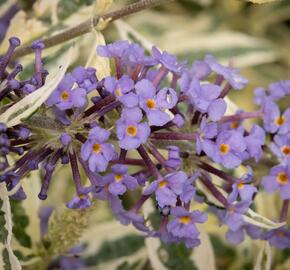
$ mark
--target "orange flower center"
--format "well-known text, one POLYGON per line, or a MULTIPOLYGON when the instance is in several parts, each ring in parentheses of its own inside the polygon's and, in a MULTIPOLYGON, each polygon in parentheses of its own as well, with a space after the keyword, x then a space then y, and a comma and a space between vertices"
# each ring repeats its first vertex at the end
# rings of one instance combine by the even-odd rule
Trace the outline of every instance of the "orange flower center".
POLYGON ((231 147, 227 144, 224 143, 220 144, 219 150, 223 155, 228 153, 230 148, 231 147))
POLYGON ((115 174, 114 178, 116 182, 121 182, 123 179, 123 175, 119 174, 115 174))
POLYGON ((179 218, 179 222, 185 224, 189 224, 191 220, 192 219, 188 216, 184 216, 179 218))
POLYGON ((118 88, 115 90, 115 94, 120 97, 121 96, 123 95, 121 90, 122 89, 118 88))
POLYGON ((94 144, 92 148, 93 148, 93 151, 97 154, 101 152, 101 145, 97 143, 95 144, 94 144))
POLYGON ((232 122, 230 127, 233 129, 236 129, 240 126, 239 125, 238 121, 234 121, 232 122))
POLYGON ((285 155, 289 155, 290 153, 290 146, 285 145, 285 147, 284 145, 281 149, 281 152, 285 155))
POLYGON ((202 142, 204 141, 204 133, 200 133, 199 137, 202 142))
POLYGON ((280 126, 284 124, 286 120, 286 117, 284 116, 279 116, 281 117, 277 117, 275 120, 275 124, 278 126, 280 126))
POLYGON ((281 172, 277 175, 276 179, 279 184, 284 185, 288 183, 288 177, 286 173, 285 172, 281 172))
POLYGON ((243 182, 239 182, 237 185, 237 187, 239 190, 243 189, 245 184, 243 182))
POLYGON ((86 197, 86 195, 84 194, 80 194, 79 197, 81 199, 85 199, 86 197))
POLYGON ((165 180, 161 181, 159 184, 159 188, 163 188, 167 186, 168 182, 165 180))
POLYGON ((130 125, 126 128, 126 132, 129 136, 134 137, 137 135, 137 127, 133 126, 134 125, 130 125))
POLYGON ((276 236, 280 237, 284 237, 285 235, 286 234, 282 231, 279 231, 275 233, 276 235, 276 236))
POLYGON ((156 103, 154 99, 147 99, 146 104, 147 108, 152 109, 154 109, 156 107, 156 103))
POLYGON ((61 100, 63 101, 67 101, 68 100, 70 96, 69 92, 68 92, 65 90, 64 90, 61 95, 61 100))

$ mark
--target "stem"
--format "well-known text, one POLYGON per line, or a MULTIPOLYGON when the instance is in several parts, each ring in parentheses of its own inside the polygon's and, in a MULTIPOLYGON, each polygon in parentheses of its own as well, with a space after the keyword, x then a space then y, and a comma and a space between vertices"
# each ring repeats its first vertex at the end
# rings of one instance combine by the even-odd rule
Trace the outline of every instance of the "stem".
POLYGON ((227 116, 225 116, 218 122, 223 123, 231 121, 239 121, 247 119, 258 118, 262 117, 263 116, 263 112, 260 110, 256 111, 248 112, 240 112, 236 114, 227 116))
POLYGON ((105 106, 115 101, 115 97, 114 95, 111 95, 107 96, 96 103, 91 107, 84 112, 84 116, 86 117, 101 109, 105 106))
MULTIPOLYGON (((110 22, 114 21, 118 19, 138 12, 164 3, 167 3, 173 0, 143 0, 126 6, 118 10, 110 12, 104 15, 100 16, 94 16, 86 21, 64 31, 58 34, 52 36, 43 40, 42 40, 45 46, 45 49, 55 46, 62 43, 73 39, 77 37, 90 32, 93 28, 97 26, 100 20, 106 20, 110 19, 110 22)), ((14 56, 16 58, 32 53, 34 51, 28 46, 24 46, 16 50, 14 56)))
POLYGON ((142 145, 140 145, 137 149, 138 152, 144 161, 144 162, 148 168, 157 179, 161 178, 161 176, 158 170, 155 165, 150 158, 148 154, 142 145))
POLYGON ((111 160, 110 163, 113 164, 121 164, 130 165, 141 166, 145 166, 145 164, 143 160, 141 159, 136 159, 130 158, 128 159, 123 159, 111 160))
POLYGON ((222 179, 227 181, 231 183, 233 183, 239 179, 236 178, 229 175, 223 171, 220 170, 204 162, 201 162, 201 163, 197 165, 204 170, 217 176, 222 179))
POLYGON ((290 200, 288 199, 283 201, 283 205, 281 211, 280 221, 283 222, 285 222, 287 219, 289 204, 290 200))
POLYGON ((168 132, 162 132, 158 133, 153 133, 151 136, 151 138, 159 140, 195 140, 195 134, 191 133, 186 133, 168 132))
POLYGON ((83 189, 81 183, 81 178, 80 173, 78 167, 77 157, 75 151, 73 150, 69 152, 69 157, 72 171, 73 177, 74 182, 76 187, 76 191, 78 196, 82 195, 82 191, 83 189))
POLYGON ((223 195, 215 186, 205 175, 203 175, 200 177, 199 178, 201 181, 218 201, 220 201, 224 206, 226 209, 228 206, 228 202, 226 198, 223 195))

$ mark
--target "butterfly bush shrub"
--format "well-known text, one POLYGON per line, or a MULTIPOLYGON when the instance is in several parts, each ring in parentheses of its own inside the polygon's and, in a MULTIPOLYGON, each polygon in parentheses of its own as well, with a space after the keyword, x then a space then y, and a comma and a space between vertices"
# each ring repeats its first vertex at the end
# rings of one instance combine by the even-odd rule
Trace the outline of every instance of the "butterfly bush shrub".
MULTIPOLYGON (((273 82, 267 89, 256 88, 254 101, 259 107, 258 111, 246 112, 240 109, 233 114, 226 114, 228 104, 225 99, 230 91, 241 91, 249 83, 234 67, 221 65, 211 54, 191 64, 181 62, 174 56, 153 46, 150 56, 140 45, 123 41, 96 47, 98 56, 111 58, 114 71, 112 75, 99 80, 94 68, 79 66, 66 73, 57 87, 37 112, 17 125, 9 126, 5 123, 0 123, 0 181, 6 185, 8 191, 18 187, 17 192, 9 197, 13 200, 25 200, 26 195, 20 183, 21 179, 34 170, 40 169, 42 173, 42 183, 38 196, 41 201, 46 199, 51 181, 62 181, 54 178, 54 172, 58 164, 70 167, 76 195, 65 205, 70 209, 89 209, 93 201, 102 200, 108 203, 114 216, 124 225, 131 224, 148 237, 157 237, 167 243, 183 243, 190 248, 200 245, 199 231, 196 225, 207 223, 207 213, 200 210, 200 206, 217 216, 219 223, 227 226, 226 238, 231 243, 240 244, 247 235, 254 239, 263 239, 279 249, 290 247, 290 232, 286 225, 287 214, 290 196, 290 108, 281 113, 278 103, 290 94, 290 81, 273 82), (279 223, 267 220, 273 227, 262 226, 251 217, 256 194, 263 190, 270 196, 277 191, 283 203, 279 223), (142 206, 151 199, 156 206, 159 221, 153 222, 142 214, 142 206), (262 163, 271 164, 266 176, 256 178, 256 172, 262 163), (124 203, 126 193, 131 193, 135 204, 128 208, 124 203), (248 170, 239 178, 233 169, 244 165, 248 170), (257 119, 256 123, 247 129, 243 122, 249 119, 257 119), (81 175, 85 175, 89 180, 89 184, 84 185, 81 175), (216 178, 220 178, 222 185, 217 185, 216 178)), ((45 84, 47 73, 43 65, 41 55, 44 45, 41 41, 36 41, 31 46, 35 53, 35 73, 29 80, 21 81, 15 78, 22 69, 21 64, 15 64, 11 72, 7 69, 15 49, 20 43, 19 39, 11 37, 9 51, 0 59, 0 88, 1 114, 28 95, 32 94, 45 84)))

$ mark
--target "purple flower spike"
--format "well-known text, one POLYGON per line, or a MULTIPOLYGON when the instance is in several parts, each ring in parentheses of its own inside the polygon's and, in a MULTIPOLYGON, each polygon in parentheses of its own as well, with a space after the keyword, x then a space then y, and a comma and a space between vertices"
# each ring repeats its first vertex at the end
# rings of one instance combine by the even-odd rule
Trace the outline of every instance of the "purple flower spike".
POLYGON ((45 103, 49 106, 55 105, 58 109, 62 111, 73 108, 73 107, 80 108, 86 105, 87 101, 86 92, 86 90, 82 88, 71 89, 76 81, 75 80, 72 76, 71 74, 66 74, 65 76, 54 92, 51 95, 45 103))
POLYGON ((147 123, 139 123, 142 119, 142 111, 138 108, 128 108, 123 110, 121 117, 117 122, 116 133, 117 131, 117 136, 119 140, 119 146, 123 149, 129 150, 138 148, 142 144, 146 142, 150 134, 150 129, 147 123))
POLYGON ((149 125, 162 126, 167 123, 171 120, 169 114, 165 112, 166 109, 170 109, 174 107, 177 103, 177 97, 176 93, 173 89, 169 88, 165 88, 161 89, 158 93, 152 82, 146 79, 143 79, 137 83, 135 87, 137 93, 139 97, 139 104, 141 108, 145 111, 149 122, 149 125))
POLYGON ((290 108, 288 108, 281 116, 279 108, 274 102, 266 102, 266 103, 263 109, 264 115, 263 119, 264 121, 264 126, 265 130, 271 133, 285 134, 290 131, 290 108))
POLYGON ((276 135, 274 138, 274 143, 273 141, 270 145, 270 148, 275 155, 279 158, 282 163, 286 164, 290 162, 290 134, 286 134, 284 135, 276 135))
POLYGON ((203 223, 207 221, 207 215, 197 210, 192 212, 190 212, 185 209, 181 207, 176 207, 171 210, 171 215, 175 218, 169 222, 167 226, 168 231, 174 236, 180 238, 184 238, 195 239, 198 237, 199 233, 196 227, 195 223, 203 223))
POLYGON ((218 136, 215 144, 211 145, 207 150, 206 148, 206 154, 214 160, 214 161, 223 165, 227 168, 232 168, 236 167, 240 165, 242 161, 241 156, 242 152, 246 150, 246 145, 245 141, 243 137, 239 132, 235 131, 222 131, 218 136))
POLYGON ((206 121, 206 117, 203 117, 200 126, 200 130, 197 134, 196 139, 196 150, 197 154, 200 154, 203 150, 206 154, 209 148, 210 150, 211 148, 213 144, 214 143, 210 140, 217 136, 217 124, 215 123, 207 123, 206 121))
POLYGON ((84 194, 75 197, 70 201, 66 204, 68 208, 73 209, 82 209, 89 208, 91 205, 90 199, 88 195, 84 194))
POLYGON ((228 82, 234 90, 235 89, 239 90, 243 88, 248 84, 248 80, 246 79, 240 75, 238 70, 237 69, 221 65, 212 55, 206 55, 205 60, 204 60, 208 65, 212 71, 222 76, 223 76, 224 79, 228 81, 228 82))
POLYGON ((81 156, 84 161, 89 161, 89 167, 92 172, 96 172, 96 171, 100 172, 105 171, 107 167, 110 160, 112 160, 115 154, 114 145, 105 142, 109 139, 110 132, 97 126, 91 129, 89 133, 88 140, 82 145, 81 150, 81 156))
POLYGON ((132 190, 136 189, 138 185, 138 183, 136 179, 128 174, 128 170, 127 166, 123 165, 113 165, 112 168, 112 173, 104 177, 106 182, 110 183, 108 187, 110 193, 116 196, 121 195, 125 193, 127 189, 132 190))
POLYGON ((130 91, 133 90, 134 86, 134 81, 126 75, 124 75, 118 80, 116 80, 116 78, 112 76, 106 77, 105 79, 104 86, 106 90, 112 94, 114 94, 119 101, 125 106, 130 108, 134 107, 138 105, 138 96, 130 91))
POLYGON ((272 193, 279 189, 281 197, 283 200, 290 199, 290 166, 289 164, 285 166, 283 165, 278 165, 273 167, 270 171, 270 175, 262 178, 262 184, 266 192, 272 193))
POLYGON ((163 207, 168 205, 172 206, 176 206, 177 196, 178 196, 182 194, 184 184, 188 178, 187 177, 186 173, 179 171, 180 172, 176 172, 168 174, 162 179, 159 179, 152 182, 143 193, 145 195, 149 195, 155 192, 156 196, 156 198, 160 207, 163 207))

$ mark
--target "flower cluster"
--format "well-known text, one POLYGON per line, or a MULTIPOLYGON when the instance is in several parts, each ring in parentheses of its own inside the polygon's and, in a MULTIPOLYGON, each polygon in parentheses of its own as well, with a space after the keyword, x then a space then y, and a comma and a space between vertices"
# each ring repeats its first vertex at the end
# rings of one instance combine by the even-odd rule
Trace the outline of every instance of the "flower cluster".
MULTIPOLYGON (((256 89, 255 102, 262 107, 254 112, 237 111, 234 115, 226 115, 227 105, 225 98, 230 91, 243 89, 248 82, 235 68, 222 65, 211 55, 206 55, 203 60, 195 61, 190 68, 186 62, 178 62, 176 57, 153 47, 150 55, 146 55, 144 49, 137 44, 131 44, 126 41, 120 41, 96 48, 99 56, 110 58, 115 63, 115 74, 99 80, 96 76, 96 70, 92 68, 77 67, 67 74, 43 105, 42 113, 36 113, 19 125, 7 129, 4 123, 0 125, 1 181, 6 183, 9 190, 15 187, 23 176, 40 167, 43 172, 42 186, 38 196, 42 200, 46 200, 53 174, 59 164, 70 164, 76 195, 67 204, 68 208, 77 209, 89 208, 94 199, 107 200, 113 213, 122 224, 131 224, 148 236, 159 237, 165 242, 184 243, 188 248, 200 245, 199 234, 196 223, 205 223, 208 215, 200 210, 200 204, 209 204, 211 210, 228 229, 225 237, 233 244, 241 243, 246 234, 253 238, 265 239, 278 248, 289 247, 290 234, 286 227, 266 231, 250 223, 246 217, 252 206, 260 184, 269 194, 279 189, 282 200, 281 222, 286 221, 290 194, 290 109, 280 112, 277 102, 290 93, 290 81, 283 81, 270 85, 268 90, 256 89), (266 152, 276 158, 277 163, 261 181, 254 179, 255 164, 263 161, 266 152), (155 202, 160 224, 151 224, 141 215, 141 209, 150 197, 155 202), (134 192, 135 202, 129 210, 123 206, 123 197, 129 192, 134 192), (247 166, 247 172, 239 178, 229 170, 243 165, 247 166), (253 124, 250 129, 245 127, 244 120, 261 117, 263 125, 253 124), (84 171, 91 184, 83 185, 80 169, 84 171), (9 162, 7 156, 16 154, 20 156, 14 164, 9 162), (223 181, 219 188, 212 178, 217 177, 223 181), (209 192, 219 204, 212 203, 208 197, 209 192), (205 188, 200 189, 198 183, 205 188)), ((12 37, 8 53, 0 59, 0 78, 6 85, 0 92, 0 99, 6 102, 3 111, 26 95, 36 90, 44 84, 47 73, 43 68, 41 58, 42 42, 36 42, 31 46, 35 51, 35 73, 29 81, 19 81, 15 78, 21 68, 18 64, 10 74, 6 71, 15 47, 19 45, 19 40, 12 37)), ((17 199, 25 199, 24 190, 20 187, 13 197, 17 199)))

